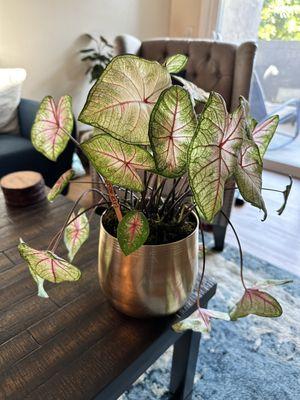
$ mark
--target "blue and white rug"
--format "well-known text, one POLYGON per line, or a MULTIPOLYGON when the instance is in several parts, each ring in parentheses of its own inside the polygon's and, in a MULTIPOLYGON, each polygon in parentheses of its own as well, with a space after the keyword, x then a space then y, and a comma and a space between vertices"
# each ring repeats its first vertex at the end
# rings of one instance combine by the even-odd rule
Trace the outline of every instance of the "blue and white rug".
MULTIPOLYGON (((264 261, 249 255, 245 254, 245 276, 248 284, 269 278, 274 279, 293 279, 294 283, 274 288, 269 291, 279 300, 283 308, 283 315, 275 319, 252 316, 233 322, 214 320, 210 340, 202 338, 194 386, 193 400, 300 400, 300 279, 264 261)), ((243 293, 239 278, 238 255, 237 250, 228 246, 222 254, 212 254, 208 256, 207 272, 218 282, 218 290, 216 295, 209 304, 209 308, 217 308, 225 311, 227 305, 236 301, 243 293)), ((169 349, 134 385, 128 392, 121 396, 120 400, 163 400, 168 398, 169 371, 171 363, 172 349, 169 349)))

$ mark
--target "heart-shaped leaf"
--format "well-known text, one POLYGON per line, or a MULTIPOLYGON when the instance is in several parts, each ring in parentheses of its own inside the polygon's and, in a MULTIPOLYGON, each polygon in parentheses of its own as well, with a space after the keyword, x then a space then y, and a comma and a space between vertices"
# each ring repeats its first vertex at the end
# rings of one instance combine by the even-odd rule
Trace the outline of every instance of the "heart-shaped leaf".
POLYGON ((277 115, 273 115, 275 116, 272 116, 266 120, 256 125, 252 131, 252 137, 258 147, 262 159, 264 155, 273 136, 275 132, 279 122, 279 116, 277 115))
POLYGON ((289 176, 290 182, 286 187, 286 188, 283 192, 284 201, 282 205, 277 211, 278 215, 281 215, 285 209, 287 203, 291 190, 293 184, 293 180, 291 176, 289 176))
POLYGON ((221 95, 212 91, 206 104, 197 126, 196 133, 193 138, 188 153, 188 167, 189 179, 197 209, 203 219, 211 223, 222 206, 223 202, 224 185, 227 180, 233 173, 236 167, 237 161, 237 155, 242 143, 245 120, 243 108, 241 104, 232 114, 228 114, 225 102, 221 95))
POLYGON ((149 118, 153 107, 162 91, 171 85, 171 78, 166 68, 154 61, 150 61, 131 55, 124 55, 116 57, 110 62, 101 76, 92 88, 88 96, 86 104, 80 114, 79 119, 82 122, 104 130, 113 136, 126 142, 137 144, 149 144, 148 131, 149 118))
POLYGON ((268 280, 257 282, 253 285, 253 288, 260 290, 264 290, 275 286, 285 285, 286 284, 291 283, 294 281, 289 279, 281 280, 268 279, 268 280))
POLYGON ((186 65, 188 61, 188 57, 185 55, 181 54, 178 54, 168 57, 164 64, 164 65, 167 69, 169 73, 178 73, 185 69, 186 65))
POLYGON ((117 233, 118 241, 122 250, 125 255, 129 255, 143 245, 147 239, 149 234, 149 226, 147 218, 145 217, 143 213, 136 211, 131 211, 126 214, 118 224, 117 233))
POLYGON ((276 299, 267 293, 253 288, 249 289, 246 289, 243 296, 239 302, 235 306, 230 313, 231 320, 235 320, 252 314, 264 317, 279 317, 282 313, 282 309, 280 305, 276 299))
POLYGON ((214 310, 209 310, 201 308, 194 313, 189 317, 173 325, 172 327, 177 333, 190 329, 196 332, 205 333, 209 333, 211 330, 211 319, 219 319, 229 321, 230 317, 228 313, 226 313, 214 310))
POLYGON ((74 176, 74 171, 71 169, 61 175, 60 177, 55 183, 49 192, 47 196, 47 199, 51 202, 53 202, 58 195, 63 191, 70 181, 74 176))
POLYGON ((190 96, 186 90, 179 86, 173 86, 162 92, 156 104, 153 109, 150 120, 149 129, 149 137, 158 173, 167 177, 176 177, 180 176, 186 172, 187 156, 188 148, 195 131, 196 125, 196 118, 190 96))
POLYGON ((78 216, 75 220, 75 214, 72 215, 71 220, 74 220, 65 228, 64 235, 64 241, 66 246, 68 250, 68 257, 70 262, 73 260, 76 254, 85 241, 89 238, 89 222, 87 217, 85 213, 83 213, 84 209, 83 208, 78 211, 78 216))
POLYGON ((42 251, 36 250, 30 247, 24 242, 20 241, 18 248, 20 254, 22 258, 26 261, 29 266, 31 273, 38 277, 51 282, 58 283, 65 281, 75 281, 79 279, 81 275, 81 271, 77 268, 61 258, 56 255, 50 251, 42 251))
POLYGON ((156 167, 153 158, 146 150, 135 145, 131 145, 120 141, 106 134, 95 136, 81 144, 82 149, 98 173, 102 175, 112 183, 123 187, 137 191, 143 191, 143 184, 136 170, 152 170, 156 167))
POLYGON ((195 85, 194 83, 187 80, 179 76, 175 76, 172 78, 174 78, 180 82, 183 86, 183 88, 187 90, 192 98, 193 99, 197 102, 205 103, 208 99, 209 97, 209 93, 195 85))
POLYGON ((261 157, 257 146, 254 141, 247 138, 244 138, 239 154, 237 164, 234 175, 240 192, 243 198, 254 206, 264 211, 264 220, 267 216, 267 210, 261 193, 262 187, 262 174, 263 166, 261 157))
POLYGON ((73 129, 72 100, 70 96, 66 95, 61 97, 56 108, 54 100, 51 96, 47 96, 42 100, 31 131, 31 140, 34 147, 49 159, 56 162, 58 156, 63 152, 66 147, 73 129))

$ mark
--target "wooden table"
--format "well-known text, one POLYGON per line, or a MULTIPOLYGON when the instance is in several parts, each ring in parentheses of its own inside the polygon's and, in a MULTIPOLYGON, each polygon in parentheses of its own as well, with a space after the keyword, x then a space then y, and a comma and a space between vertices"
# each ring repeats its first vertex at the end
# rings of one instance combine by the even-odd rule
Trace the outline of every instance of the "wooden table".
MULTIPOLYGON (((170 327, 180 317, 191 314, 195 309, 195 295, 192 295, 187 304, 178 314, 172 317, 148 320, 138 320, 124 316, 112 308, 100 290, 97 277, 97 262, 98 222, 96 217, 92 226, 90 239, 81 250, 75 262, 83 272, 80 282, 45 285, 51 299, 43 299, 36 296, 37 290, 26 265, 19 256, 16 246, 20 237, 34 248, 45 249, 53 233, 57 231, 72 203, 63 197, 58 198, 53 205, 45 201, 26 208, 7 208, 0 193, 0 368, 0 399, 53 399, 57 400, 72 399, 101 399, 105 400, 116 399, 170 346, 174 344, 174 349, 170 389, 170 399, 190 399, 198 352, 200 335, 189 331, 183 334, 177 334, 170 327)), ((206 304, 215 292, 216 286, 211 280, 206 280, 202 293, 202 304, 206 304)), ((60 245, 57 253, 65 257, 67 251, 60 245)))

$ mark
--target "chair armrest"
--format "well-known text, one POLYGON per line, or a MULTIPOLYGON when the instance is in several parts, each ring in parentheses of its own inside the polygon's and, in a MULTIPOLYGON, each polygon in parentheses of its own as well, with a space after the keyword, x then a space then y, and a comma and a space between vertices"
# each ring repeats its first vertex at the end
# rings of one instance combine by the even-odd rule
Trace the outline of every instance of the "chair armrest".
POLYGON ((20 132, 21 136, 30 139, 30 135, 32 126, 34 122, 35 117, 39 107, 39 102, 37 101, 26 99, 21 99, 21 101, 18 108, 18 119, 20 128, 20 132))
POLYGON ((137 38, 133 36, 129 35, 120 35, 115 38, 115 49, 116 55, 127 54, 135 54, 137 55, 140 51, 142 42, 137 38))

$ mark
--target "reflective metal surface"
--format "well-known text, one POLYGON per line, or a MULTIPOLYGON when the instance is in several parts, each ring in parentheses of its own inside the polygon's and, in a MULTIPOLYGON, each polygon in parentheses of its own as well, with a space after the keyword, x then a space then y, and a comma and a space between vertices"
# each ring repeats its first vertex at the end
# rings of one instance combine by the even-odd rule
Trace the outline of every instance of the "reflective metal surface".
POLYGON ((195 282, 198 270, 198 219, 195 231, 186 238, 176 242, 162 245, 144 245, 129 256, 125 256, 120 249, 117 239, 109 234, 103 226, 101 216, 100 227, 98 272, 101 287, 105 295, 118 310, 128 315, 136 317, 162 316, 174 313, 182 307, 192 290, 195 282))

